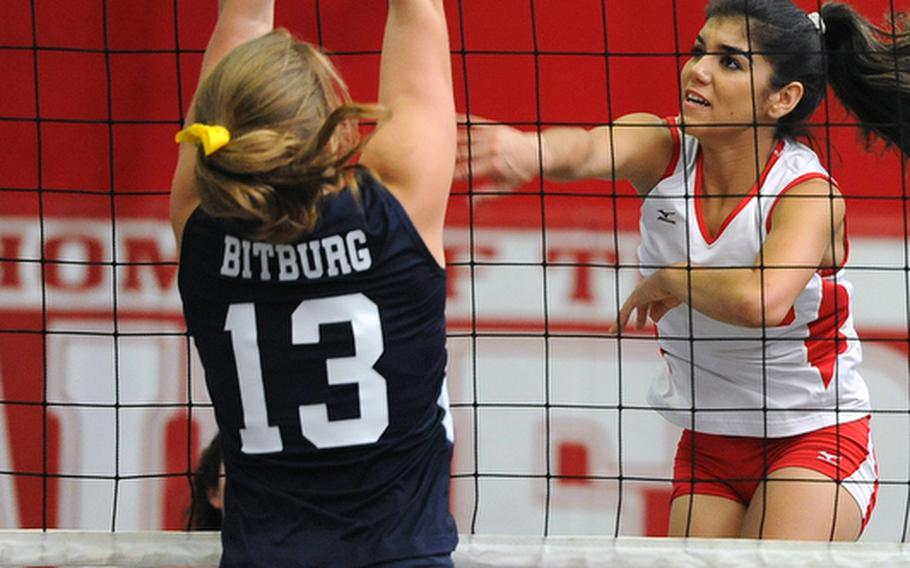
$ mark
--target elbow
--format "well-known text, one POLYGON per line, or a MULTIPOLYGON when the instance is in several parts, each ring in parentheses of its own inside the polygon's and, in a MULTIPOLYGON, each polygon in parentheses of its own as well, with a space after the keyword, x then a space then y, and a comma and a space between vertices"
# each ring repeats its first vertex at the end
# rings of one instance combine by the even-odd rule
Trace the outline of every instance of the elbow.
POLYGON ((789 318, 793 306, 793 302, 778 301, 767 297, 763 299, 760 294, 756 294, 751 298, 743 299, 740 303, 738 312, 741 317, 740 325, 753 328, 765 328, 776 327, 785 323, 789 318))

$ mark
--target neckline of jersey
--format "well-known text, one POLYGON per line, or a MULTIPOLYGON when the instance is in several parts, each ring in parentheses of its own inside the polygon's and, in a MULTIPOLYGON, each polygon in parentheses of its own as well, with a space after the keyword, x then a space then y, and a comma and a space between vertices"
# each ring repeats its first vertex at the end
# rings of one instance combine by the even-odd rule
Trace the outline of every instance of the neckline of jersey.
POLYGON ((741 199, 737 205, 725 218, 719 227, 717 233, 712 235, 708 227, 702 211, 702 199, 704 195, 703 186, 703 153, 699 147, 696 159, 695 194, 694 204, 697 222, 702 236, 708 246, 713 245, 723 234, 726 228, 756 195, 784 150, 785 144, 784 140, 779 140, 764 167, 758 180, 749 191, 741 199))

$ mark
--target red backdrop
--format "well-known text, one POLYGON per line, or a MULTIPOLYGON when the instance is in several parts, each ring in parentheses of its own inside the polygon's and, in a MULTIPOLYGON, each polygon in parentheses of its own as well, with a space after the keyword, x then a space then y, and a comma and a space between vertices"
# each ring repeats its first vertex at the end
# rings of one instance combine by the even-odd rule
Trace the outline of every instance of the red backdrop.
MULTIPOLYGON (((168 185, 177 154, 173 137, 193 90, 204 47, 216 17, 216 0, 132 0, 5 0, 0 35, 0 75, 6 78, 0 101, 0 218, 35 221, 64 217, 103 220, 166 217, 168 185)), ((497 0, 447 0, 458 110, 518 123, 603 123, 628 112, 647 111, 669 116, 677 112, 677 74, 702 20, 703 0, 497 0)), ((615 218, 623 229, 636 227, 638 203, 628 186, 596 181, 561 185, 533 182, 513 196, 494 200, 472 199, 463 183, 456 186, 451 202, 449 223, 524 227, 551 226, 611 229, 615 218)), ((42 410, 44 370, 41 358, 45 315, 0 306, 0 358, 5 400, 17 402, 7 407, 15 470, 31 472, 56 471, 56 452, 42 453, 35 448, 55 447, 57 425, 42 410)), ((278 23, 331 50, 356 99, 371 100, 375 94, 385 2, 356 0, 298 0, 279 2, 278 23)), ((895 154, 865 153, 855 127, 816 128, 823 155, 829 135, 834 148, 829 167, 847 195, 852 234, 905 235, 906 195, 900 159, 895 154)), ((20 286, 18 267, 23 263, 15 237, 0 239, 0 290, 20 286)), ((56 483, 28 476, 16 479, 19 491, 35 503, 56 501, 56 483)), ((53 507, 28 507, 21 510, 23 526, 56 525, 53 507)), ((854 5, 875 20, 888 11, 891 0, 857 0, 854 5)), ((817 120, 848 121, 838 104, 820 109, 817 120)), ((149 262, 170 261, 140 242, 136 258, 149 262)), ((174 278, 175 266, 155 267, 163 288, 174 278)), ((800 6, 811 9, 815 1, 802 0, 800 6)), ((173 319, 175 314, 165 311, 157 317, 173 319)))

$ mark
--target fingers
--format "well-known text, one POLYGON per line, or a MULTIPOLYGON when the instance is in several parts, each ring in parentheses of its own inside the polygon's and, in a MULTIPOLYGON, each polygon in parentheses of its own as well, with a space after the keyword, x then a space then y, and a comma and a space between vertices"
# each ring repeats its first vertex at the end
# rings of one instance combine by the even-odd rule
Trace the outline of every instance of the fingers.
POLYGON ((637 307, 637 315, 636 328, 640 329, 644 328, 647 324, 648 315, 652 304, 648 303, 637 307))
POLYGON ((633 311, 635 314, 635 329, 643 329, 648 327, 648 318, 655 324, 669 311, 682 303, 675 298, 667 298, 656 301, 637 303, 638 301, 633 294, 624 304, 617 317, 617 321, 609 327, 608 333, 615 333, 621 329, 625 329, 632 318, 633 311))
POLYGON ((632 312, 635 307, 631 301, 633 297, 629 297, 623 305, 617 315, 617 320, 615 324, 610 327, 609 332, 614 333, 625 328, 627 324, 632 312))
POLYGON ((500 158, 494 155, 480 156, 476 156, 472 155, 470 162, 465 158, 458 158, 455 167, 455 179, 460 181, 469 179, 469 176, 475 179, 481 177, 489 177, 492 183, 485 184, 496 188, 509 189, 513 188, 517 185, 502 177, 501 172, 500 158))
MULTIPOLYGON (((483 185, 499 190, 510 191, 533 179, 534 175, 529 175, 523 170, 527 168, 515 166, 513 153, 515 147, 510 141, 511 132, 503 130, 498 131, 481 127, 471 138, 469 144, 465 135, 460 135, 456 153, 455 179, 461 181, 468 179, 488 178, 490 182, 483 185)), ((519 151, 527 150, 520 147, 519 151)))
POLYGON ((633 311, 637 312, 635 322, 637 328, 641 329, 647 326, 649 317, 655 324, 670 310, 680 305, 682 302, 663 287, 655 275, 651 275, 637 284, 620 309, 615 326, 611 327, 611 331, 624 329, 628 322, 633 311))
POLYGON ((456 179, 465 180, 470 172, 471 177, 488 177, 493 182, 491 185, 500 189, 514 189, 540 175, 539 136, 530 137, 524 132, 509 126, 502 125, 481 117, 471 117, 471 127, 459 129, 457 138, 456 163, 456 179))
POLYGON ((650 316, 652 320, 655 324, 662 318, 669 309, 663 302, 659 302, 652 305, 650 312, 650 316))
POLYGON ((458 155, 466 158, 469 149, 472 155, 477 155, 485 153, 490 153, 496 150, 498 132, 495 126, 483 127, 471 128, 470 131, 466 128, 459 129, 457 135, 458 155))
POLYGON ((611 326, 609 331, 613 333, 626 328, 632 318, 633 311, 635 314, 635 329, 642 329, 647 327, 647 320, 653 306, 653 304, 643 304, 638 306, 624 306, 620 311, 615 324, 611 326))
POLYGON ((456 160, 456 179, 467 179, 470 165, 470 173, 476 176, 490 175, 496 171, 495 164, 496 153, 487 136, 479 132, 473 134, 469 140, 466 131, 459 130, 457 139, 456 160))

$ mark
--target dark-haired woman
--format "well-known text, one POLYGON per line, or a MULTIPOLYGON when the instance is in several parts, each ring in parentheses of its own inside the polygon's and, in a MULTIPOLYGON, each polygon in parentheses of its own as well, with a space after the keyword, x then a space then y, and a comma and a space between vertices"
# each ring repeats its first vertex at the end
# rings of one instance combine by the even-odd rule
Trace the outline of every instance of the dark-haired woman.
POLYGON ((198 463, 192 477, 192 496, 190 506, 186 514, 188 530, 211 531, 221 530, 225 480, 220 445, 220 435, 216 434, 200 455, 198 463))
POLYGON ((274 0, 222 0, 218 22, 209 43, 187 125, 176 137, 182 144, 171 196, 171 216, 180 249, 179 283, 187 326, 201 358, 220 433, 226 480, 222 534, 222 566, 451 566, 458 535, 447 505, 452 436, 445 385, 445 280, 442 236, 444 215, 455 161, 456 133, 446 20, 441 0, 390 0, 382 50, 378 105, 351 104, 343 81, 319 49, 272 28, 274 0), (357 141, 358 119, 381 121, 366 143, 357 141))
POLYGON ((875 504, 878 470, 869 429, 869 393, 857 370, 862 354, 852 318, 852 288, 842 272, 848 253, 842 192, 810 148, 796 141, 830 85, 847 108, 887 142, 908 154, 910 101, 906 79, 910 64, 907 35, 874 28, 846 4, 830 3, 809 16, 787 0, 713 0, 681 75, 681 111, 678 120, 642 114, 624 116, 610 126, 591 129, 551 128, 539 135, 492 124, 473 129, 470 148, 464 136, 459 147, 458 176, 487 176, 499 186, 514 187, 541 173, 551 180, 594 178, 629 180, 642 196, 640 260, 644 277, 618 312, 617 328, 624 328, 632 317, 639 327, 654 320, 668 372, 652 385, 648 401, 668 420, 684 429, 675 458, 670 535, 679 536, 857 540, 875 504))

